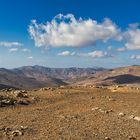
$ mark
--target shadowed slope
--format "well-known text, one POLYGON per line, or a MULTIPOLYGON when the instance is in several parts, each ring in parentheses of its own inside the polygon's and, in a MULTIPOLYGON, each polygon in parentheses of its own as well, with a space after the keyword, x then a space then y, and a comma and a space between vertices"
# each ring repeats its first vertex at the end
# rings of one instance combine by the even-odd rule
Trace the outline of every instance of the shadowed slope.
POLYGON ((131 75, 127 74, 123 75, 121 75, 110 77, 109 77, 103 80, 114 80, 112 81, 118 84, 127 84, 140 83, 140 77, 138 76, 131 75))

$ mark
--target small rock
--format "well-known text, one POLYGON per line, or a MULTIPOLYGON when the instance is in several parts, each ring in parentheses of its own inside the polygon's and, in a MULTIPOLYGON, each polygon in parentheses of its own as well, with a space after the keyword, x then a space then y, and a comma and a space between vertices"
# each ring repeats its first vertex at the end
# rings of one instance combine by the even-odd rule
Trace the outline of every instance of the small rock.
POLYGON ((110 110, 107 110, 99 109, 99 112, 107 114, 114 111, 110 110))
POLYGON ((130 119, 134 119, 134 117, 136 116, 132 115, 128 118, 130 119))
POLYGON ((59 87, 62 88, 62 89, 66 87, 62 85, 59 87))
POLYGON ((105 137, 105 140, 111 140, 111 138, 107 137, 105 137))
POLYGON ((20 126, 21 130, 24 130, 29 128, 26 126, 21 126, 21 128, 20 126))
POLYGON ((113 98, 109 98, 109 101, 117 101, 113 98))
POLYGON ((96 111, 100 109, 99 107, 96 107, 91 109, 92 111, 96 111))
POLYGON ((11 131, 11 128, 7 127, 6 127, 2 129, 6 132, 11 131))
POLYGON ((17 104, 25 105, 29 105, 29 101, 24 100, 20 100, 16 102, 18 103, 17 104))
POLYGON ((12 135, 15 136, 19 136, 23 135, 23 132, 22 132, 18 130, 14 130, 16 131, 12 131, 12 135))
POLYGON ((14 90, 15 97, 22 98, 27 98, 28 97, 26 93, 28 92, 24 90, 16 90, 15 92, 14 90))
POLYGON ((39 91, 44 91, 48 90, 48 88, 40 88, 39 91))
POLYGON ((56 89, 54 88, 50 88, 51 91, 54 91, 56 89))
POLYGON ((95 97, 91 97, 91 99, 95 99, 95 97))
POLYGON ((136 140, 136 138, 132 136, 129 136, 129 140, 136 140))
POLYGON ((122 117, 124 117, 126 114, 122 112, 121 111, 118 115, 122 117))
POLYGON ((21 90, 22 93, 27 93, 27 91, 25 90, 21 90))
POLYGON ((62 119, 65 119, 66 117, 62 115, 58 116, 62 119))
POLYGON ((94 111, 100 111, 98 112, 103 113, 107 114, 111 112, 113 112, 113 110, 105 110, 98 107, 93 108, 90 110, 94 111))
POLYGON ((15 100, 8 98, 0 100, 0 107, 11 106, 9 105, 14 105, 14 102, 15 100))
POLYGON ((136 120, 140 122, 140 117, 136 116, 132 119, 136 120))

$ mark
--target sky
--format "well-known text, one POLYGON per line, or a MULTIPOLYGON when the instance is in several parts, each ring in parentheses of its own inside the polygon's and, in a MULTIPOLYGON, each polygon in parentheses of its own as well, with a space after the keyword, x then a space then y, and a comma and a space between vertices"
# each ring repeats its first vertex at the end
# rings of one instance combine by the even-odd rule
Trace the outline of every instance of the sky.
POLYGON ((140 65, 140 15, 139 17, 140 9, 140 0, 11 0, 1 0, 0 3, 0 67, 12 68, 30 65, 40 65, 48 67, 100 67, 111 68, 132 65, 140 65))

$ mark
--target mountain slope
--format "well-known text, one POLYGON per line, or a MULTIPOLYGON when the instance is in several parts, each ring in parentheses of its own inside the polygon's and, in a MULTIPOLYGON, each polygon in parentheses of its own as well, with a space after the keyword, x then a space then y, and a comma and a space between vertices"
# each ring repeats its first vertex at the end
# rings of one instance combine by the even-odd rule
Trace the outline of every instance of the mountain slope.
POLYGON ((94 74, 90 77, 87 77, 89 78, 82 80, 84 81, 77 82, 76 84, 84 85, 93 84, 105 85, 120 84, 139 84, 140 82, 140 66, 129 66, 127 67, 123 67, 107 70, 98 72, 94 74))
POLYGON ((0 88, 5 87, 12 87, 26 89, 38 88, 42 87, 51 86, 57 86, 70 84, 77 85, 85 85, 92 84, 103 85, 124 84, 140 84, 140 66, 135 66, 123 67, 112 69, 106 70, 108 69, 96 68, 50 68, 39 66, 26 66, 18 68, 14 69, 10 69, 12 70, 1 68, 0 71, 0 84, 1 84, 0 88))
POLYGON ((50 77, 52 78, 56 77, 55 78, 66 80, 67 78, 68 80, 73 79, 77 79, 82 77, 86 77, 91 75, 97 72, 97 71, 101 71, 105 69, 101 68, 74 68, 76 67, 68 68, 51 68, 40 66, 27 66, 19 68, 13 70, 13 71, 17 71, 15 72, 21 74, 21 73, 27 76, 28 77, 33 77, 35 78, 43 81, 47 79, 46 78, 50 77))
POLYGON ((5 85, 10 87, 23 88, 33 88, 37 86, 41 86, 41 84, 37 82, 36 81, 36 80, 32 78, 28 78, 21 74, 18 74, 10 70, 4 69, 0 69, 0 84, 5 85))
POLYGON ((37 88, 47 86, 56 86, 65 85, 70 82, 76 81, 81 79, 85 79, 85 78, 90 76, 98 71, 100 71, 104 69, 84 68, 50 68, 39 66, 25 66, 23 67, 12 69, 11 70, 2 68, 0 70, 0 84, 7 86, 19 88, 27 88, 25 89, 33 88, 37 88))
POLYGON ((37 88, 47 86, 56 86, 65 84, 62 80, 54 78, 49 78, 49 76, 46 80, 42 81, 38 80, 37 79, 33 77, 29 77, 24 74, 25 73, 15 71, 15 70, 0 69, 0 84, 10 87, 22 88, 24 89, 37 88))

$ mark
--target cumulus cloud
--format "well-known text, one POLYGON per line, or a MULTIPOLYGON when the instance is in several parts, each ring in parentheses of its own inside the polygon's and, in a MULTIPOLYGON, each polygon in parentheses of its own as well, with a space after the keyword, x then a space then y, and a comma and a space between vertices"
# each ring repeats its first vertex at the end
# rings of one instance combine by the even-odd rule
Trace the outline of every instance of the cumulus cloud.
POLYGON ((133 55, 129 57, 132 59, 140 59, 140 55, 133 55))
POLYGON ((124 45, 122 48, 118 48, 117 51, 122 52, 120 51, 131 50, 140 50, 140 34, 139 23, 135 23, 133 24, 129 24, 129 28, 125 31, 121 33, 123 35, 121 35, 123 39, 122 38, 123 42, 121 42, 125 44, 124 45))
POLYGON ((120 30, 116 25, 116 24, 111 21, 111 20, 107 18, 106 17, 102 23, 99 23, 95 20, 89 19, 85 20, 81 18, 77 19, 75 18, 73 14, 69 14, 65 15, 60 14, 55 17, 49 22, 44 23, 46 24, 39 24, 35 21, 37 20, 32 20, 31 24, 29 26, 29 32, 31 37, 34 41, 36 46, 38 47, 42 47, 42 46, 47 48, 50 47, 80 47, 84 46, 93 45, 97 42, 95 41, 102 41, 104 42, 110 40, 108 39, 112 39, 121 40, 122 38, 120 34, 120 30))
POLYGON ((107 52, 99 51, 97 50, 95 51, 90 52, 86 53, 82 53, 78 55, 80 56, 84 56, 88 57, 97 58, 107 57, 108 56, 107 52))
POLYGON ((75 55, 75 52, 65 51, 58 53, 59 56, 71 56, 75 55))
POLYGON ((22 47, 24 45, 18 42, 10 42, 2 41, 1 43, 0 41, 0 46, 3 47, 22 47))
MULTIPOLYGON (((110 19, 106 18, 101 22, 97 22, 97 21, 90 18, 88 19, 81 19, 83 18, 76 19, 74 15, 72 14, 62 15, 64 14, 58 14, 58 15, 54 17, 51 21, 47 21, 46 23, 42 23, 38 24, 36 20, 32 20, 31 24, 30 24, 28 29, 31 37, 34 41, 35 42, 35 46, 39 47, 43 47, 46 49, 50 48, 48 47, 53 47, 57 48, 62 47, 84 47, 92 45, 95 45, 97 41, 106 42, 109 40, 114 40, 121 41, 121 43, 122 47, 115 49, 111 46, 110 45, 107 49, 110 53, 113 49, 115 51, 122 52, 128 50, 140 50, 140 32, 139 23, 135 23, 129 24, 128 28, 124 29, 124 31, 121 31, 119 27, 113 22, 110 19)), ((95 58, 104 57, 109 55, 104 52, 94 51, 96 52, 91 52, 84 54, 84 53, 79 55, 84 56, 89 56, 95 58)), ((65 56, 72 55, 70 51, 65 51, 60 53, 57 55, 65 56)), ((74 55, 78 55, 76 54, 74 53, 74 55)))
POLYGON ((138 29, 130 29, 124 33, 124 39, 126 40, 125 47, 124 45, 125 49, 130 50, 139 50, 140 48, 140 29, 136 28, 138 29))
POLYGON ((14 52, 18 51, 18 48, 11 48, 10 47, 9 52, 14 52))

